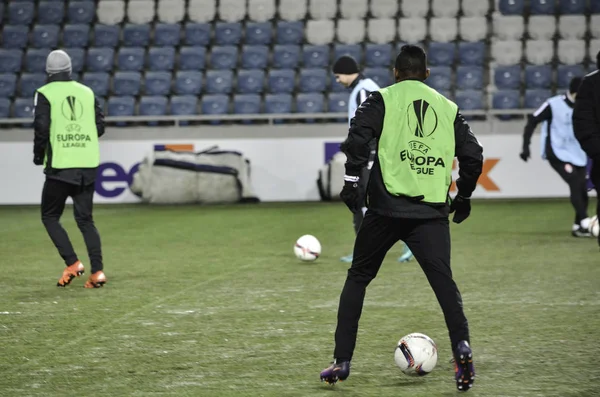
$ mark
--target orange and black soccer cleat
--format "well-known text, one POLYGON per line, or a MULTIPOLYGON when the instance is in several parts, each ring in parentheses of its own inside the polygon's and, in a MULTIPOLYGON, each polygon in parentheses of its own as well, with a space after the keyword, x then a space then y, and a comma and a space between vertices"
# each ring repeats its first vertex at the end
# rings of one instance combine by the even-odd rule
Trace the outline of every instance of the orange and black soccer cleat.
POLYGON ((89 276, 89 277, 84 286, 86 288, 101 288, 106 282, 106 277, 103 271, 97 271, 97 272, 89 276))
POLYGON ((65 268, 63 272, 62 276, 57 283, 57 287, 65 287, 70 284, 73 278, 78 277, 84 273, 84 268, 83 264, 79 261, 78 261, 73 264, 65 268))

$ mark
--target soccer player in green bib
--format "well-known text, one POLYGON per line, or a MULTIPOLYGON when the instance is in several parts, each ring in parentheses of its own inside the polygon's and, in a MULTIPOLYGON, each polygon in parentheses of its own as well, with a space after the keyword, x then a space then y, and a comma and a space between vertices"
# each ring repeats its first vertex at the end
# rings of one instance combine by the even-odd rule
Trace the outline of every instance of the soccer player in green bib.
POLYGON ((320 378, 330 384, 348 378, 367 286, 375 278, 387 252, 400 239, 405 242, 422 268, 441 306, 449 333, 455 364, 456 387, 461 391, 467 391, 472 387, 475 376, 468 324, 463 310, 461 294, 453 279, 450 263, 450 239, 449 214, 454 212, 453 222, 461 224, 471 213, 470 199, 482 170, 483 161, 482 148, 455 104, 424 83, 429 75, 426 53, 418 46, 404 45, 395 61, 395 84, 372 93, 360 106, 351 122, 348 136, 340 148, 347 155, 345 184, 340 196, 352 212, 366 205, 359 198, 357 190, 361 171, 369 159, 369 141, 377 139, 377 150, 367 190, 367 211, 355 240, 353 260, 340 297, 332 365, 321 371, 320 378), (452 200, 449 195, 452 179, 452 167, 455 156, 458 162, 457 196, 452 200))

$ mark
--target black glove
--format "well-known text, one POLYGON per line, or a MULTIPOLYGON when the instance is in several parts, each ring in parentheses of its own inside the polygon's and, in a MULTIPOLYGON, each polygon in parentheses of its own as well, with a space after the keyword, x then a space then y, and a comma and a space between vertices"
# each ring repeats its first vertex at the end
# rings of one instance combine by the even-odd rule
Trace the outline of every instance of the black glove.
POLYGON ((520 157, 523 161, 527 162, 530 157, 530 151, 528 147, 524 147, 521 153, 520 152, 520 157))
POLYGON ((450 213, 456 212, 453 218, 453 222, 458 224, 464 221, 470 215, 471 209, 470 199, 464 197, 457 194, 451 203, 450 208, 450 213))
POLYGON ((43 158, 41 157, 34 156, 33 163, 36 165, 43 165, 43 158))
POLYGON ((342 200, 350 210, 352 213, 356 213, 357 211, 361 210, 361 206, 359 200, 358 177, 356 181, 345 181, 343 188, 340 194, 342 200))

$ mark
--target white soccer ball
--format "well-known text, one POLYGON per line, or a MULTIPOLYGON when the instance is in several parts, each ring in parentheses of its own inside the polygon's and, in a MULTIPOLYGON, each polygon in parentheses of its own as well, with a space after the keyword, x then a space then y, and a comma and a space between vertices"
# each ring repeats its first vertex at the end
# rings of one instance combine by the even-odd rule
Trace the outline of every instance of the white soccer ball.
POLYGON ((600 223, 597 216, 593 216, 590 221, 590 225, 589 228, 591 232, 591 233, 594 237, 598 237, 600 233, 600 223))
POLYGON ((405 374, 415 376, 423 376, 431 372, 436 367, 438 356, 437 351, 437 347, 434 341, 426 335, 421 333, 411 333, 401 338, 396 346, 394 358, 396 364, 405 374))
POLYGON ((303 261, 308 261, 306 262, 314 261, 320 256, 321 252, 321 245, 318 239, 311 235, 302 235, 296 242, 294 248, 294 252, 297 258, 303 261))

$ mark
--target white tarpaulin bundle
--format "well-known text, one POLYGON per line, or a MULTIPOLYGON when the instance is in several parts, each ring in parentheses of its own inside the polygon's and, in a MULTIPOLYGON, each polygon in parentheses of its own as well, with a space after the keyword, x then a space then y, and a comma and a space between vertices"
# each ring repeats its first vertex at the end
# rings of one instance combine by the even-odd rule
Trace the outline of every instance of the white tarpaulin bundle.
POLYGON ((252 189, 250 177, 250 162, 240 152, 219 150, 215 147, 198 153, 163 150, 156 150, 142 161, 137 172, 133 175, 132 192, 140 197, 143 202, 155 204, 213 204, 247 202, 254 202, 259 201, 252 189))
POLYGON ((325 201, 336 201, 340 200, 340 193, 344 184, 344 180, 346 156, 343 152, 339 152, 334 155, 332 159, 319 170, 317 182, 321 199, 325 201))

